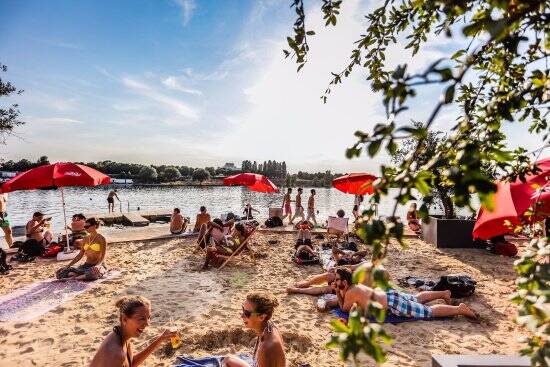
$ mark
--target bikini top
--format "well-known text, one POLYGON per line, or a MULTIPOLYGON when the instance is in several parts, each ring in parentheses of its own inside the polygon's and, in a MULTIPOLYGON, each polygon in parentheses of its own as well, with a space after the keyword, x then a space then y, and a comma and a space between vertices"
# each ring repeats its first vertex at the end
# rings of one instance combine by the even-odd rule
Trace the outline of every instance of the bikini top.
POLYGON ((100 252, 101 250, 101 245, 98 243, 90 243, 92 244, 87 244, 83 245, 83 248, 85 251, 89 249, 96 252, 100 252))

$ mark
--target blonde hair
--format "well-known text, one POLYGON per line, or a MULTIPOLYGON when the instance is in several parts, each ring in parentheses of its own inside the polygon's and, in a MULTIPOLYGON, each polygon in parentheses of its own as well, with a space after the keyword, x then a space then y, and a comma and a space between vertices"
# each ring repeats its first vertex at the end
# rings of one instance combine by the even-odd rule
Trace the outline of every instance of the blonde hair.
POLYGON ((247 295, 247 301, 253 303, 255 307, 255 312, 259 314, 263 314, 267 315, 266 320, 269 320, 272 316, 274 310, 279 304, 277 298, 271 294, 267 293, 252 293, 247 295))
POLYGON ((139 296, 126 296, 119 299, 114 305, 119 309, 120 316, 124 315, 128 317, 133 316, 137 309, 141 307, 145 307, 150 308, 151 304, 147 298, 137 295, 139 296))

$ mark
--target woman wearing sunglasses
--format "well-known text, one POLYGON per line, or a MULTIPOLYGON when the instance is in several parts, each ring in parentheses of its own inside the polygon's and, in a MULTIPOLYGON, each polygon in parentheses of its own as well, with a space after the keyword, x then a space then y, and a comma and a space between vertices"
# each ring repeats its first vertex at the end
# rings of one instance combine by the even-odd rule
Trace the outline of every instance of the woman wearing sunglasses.
POLYGON ((228 356, 223 359, 224 367, 285 367, 286 362, 282 337, 280 333, 271 320, 272 315, 275 308, 278 304, 277 300, 273 295, 261 293, 253 293, 248 295, 246 300, 242 306, 242 310, 241 317, 245 326, 253 330, 257 334, 252 364, 235 356, 228 356))
POLYGON ((65 280, 67 279, 86 280, 88 281, 100 279, 105 274, 106 270, 104 263, 106 252, 106 240, 102 235, 97 232, 100 223, 94 218, 88 218, 85 223, 84 227, 88 234, 83 240, 80 252, 66 267, 59 269, 56 273, 56 278, 65 280), (80 261, 84 257, 86 258, 85 263, 77 267, 71 267, 80 261))

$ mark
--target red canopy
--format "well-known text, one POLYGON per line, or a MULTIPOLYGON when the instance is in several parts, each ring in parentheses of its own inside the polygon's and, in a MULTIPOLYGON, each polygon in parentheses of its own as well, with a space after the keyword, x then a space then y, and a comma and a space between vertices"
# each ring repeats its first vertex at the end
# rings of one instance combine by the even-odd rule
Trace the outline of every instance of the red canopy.
POLYGON ((53 164, 40 166, 21 173, 4 183, 0 188, 3 193, 21 190, 29 190, 47 187, 84 186, 94 186, 104 184, 109 184, 111 181, 110 177, 96 170, 86 166, 72 163, 57 163, 53 164))
POLYGON ((235 175, 224 178, 224 185, 231 186, 239 185, 243 186, 247 186, 250 190, 258 192, 265 192, 270 193, 275 192, 279 192, 279 189, 268 178, 264 176, 259 174, 249 173, 243 173, 235 175))
POLYGON ((371 183, 377 179, 377 177, 367 173, 352 173, 337 178, 332 181, 332 186, 340 191, 350 194, 363 195, 367 194, 371 194, 375 191, 371 183))
POLYGON ((514 227, 521 225, 522 222, 529 222, 541 219, 541 215, 529 216, 525 215, 527 210, 537 203, 537 211, 544 212, 550 201, 550 196, 547 191, 550 174, 550 158, 536 162, 536 164, 541 171, 537 174, 526 176, 526 183, 519 180, 511 183, 507 182, 497 182, 497 191, 494 197, 495 209, 491 212, 483 208, 480 208, 475 226, 474 225, 473 237, 486 240, 492 237, 512 232, 514 227), (544 205, 542 209, 538 206, 540 204, 544 205))

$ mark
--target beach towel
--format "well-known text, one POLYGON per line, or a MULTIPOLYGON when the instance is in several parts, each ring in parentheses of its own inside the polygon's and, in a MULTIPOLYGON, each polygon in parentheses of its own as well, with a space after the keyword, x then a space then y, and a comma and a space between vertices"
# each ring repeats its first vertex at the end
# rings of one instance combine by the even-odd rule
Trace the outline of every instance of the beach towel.
POLYGON ((110 269, 101 279, 91 282, 87 282, 75 280, 61 281, 54 279, 49 279, 33 283, 18 289, 11 293, 6 295, 0 296, 0 321, 4 322, 9 321, 19 321, 17 322, 29 321, 54 309, 64 303, 71 300, 80 294, 92 288, 106 280, 112 279, 120 275, 121 271, 118 269, 110 269))
MULTIPOLYGON (((387 323, 396 324, 405 322, 418 321, 426 321, 447 320, 451 318, 446 317, 440 317, 422 318, 399 316, 390 313, 386 313, 385 319, 384 319, 383 323, 387 323)), ((349 317, 349 313, 345 312, 338 307, 331 310, 330 313, 336 317, 342 319, 347 322, 349 317)), ((369 322, 377 322, 375 318, 371 317, 369 322)))
POLYGON ((292 261, 298 265, 312 265, 319 264, 319 259, 318 257, 314 257, 309 259, 302 259, 292 255, 291 258, 292 261))
POLYGON ((336 266, 336 263, 334 259, 332 259, 332 249, 330 248, 328 249, 319 249, 319 255, 318 255, 320 263, 325 270, 328 270, 336 266))
MULTIPOLYGON (((213 356, 195 359, 190 358, 183 356, 178 356, 177 358, 179 362, 183 362, 174 366, 176 367, 222 367, 223 365, 222 360, 223 356, 213 356)), ((253 365, 253 361, 252 357, 248 355, 241 354, 237 356, 246 362, 251 365, 253 365)))

